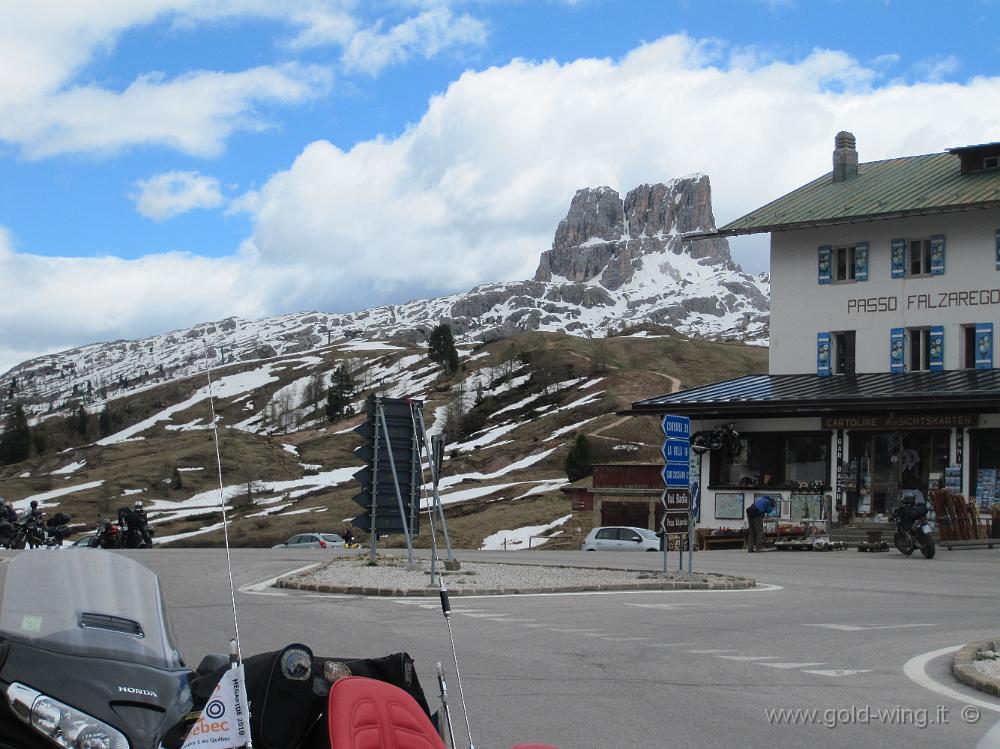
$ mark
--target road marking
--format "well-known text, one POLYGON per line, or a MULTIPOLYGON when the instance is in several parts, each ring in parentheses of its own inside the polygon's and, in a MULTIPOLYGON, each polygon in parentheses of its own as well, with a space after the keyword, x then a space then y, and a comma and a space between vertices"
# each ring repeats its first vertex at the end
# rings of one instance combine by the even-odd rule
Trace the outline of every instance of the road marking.
POLYGON ((703 649, 699 650, 689 650, 688 653, 699 654, 710 654, 729 653, 736 652, 730 649, 703 649))
POLYGON ((590 633, 583 633, 583 636, 590 637, 603 638, 601 639, 608 638, 613 638, 617 636, 612 633, 598 633, 592 632, 590 633))
POLYGON ((302 573, 315 568, 319 567, 321 563, 313 563, 259 582, 244 585, 239 587, 239 592, 246 594, 282 597, 289 595, 285 592, 277 591, 267 591, 266 589, 272 587, 280 579, 288 576, 302 573))
POLYGON ((464 615, 471 618, 494 619, 502 619, 508 615, 486 612, 488 613, 465 613, 464 615))
POLYGON ((641 641, 649 638, 644 637, 620 637, 611 635, 613 636, 605 636, 603 639, 614 642, 626 642, 641 641))
POLYGON ((1000 712, 1000 704, 983 700, 968 695, 939 683, 926 674, 925 668, 929 662, 941 656, 953 653, 960 649, 963 645, 955 645, 915 656, 904 664, 903 672, 910 680, 927 689, 965 704, 978 706, 996 712, 1000 712))
POLYGON ((719 655, 716 657, 723 659, 735 661, 744 661, 748 662, 769 660, 777 658, 779 656, 743 656, 719 655))
POLYGON ((758 665, 781 669, 796 669, 808 667, 812 667, 825 665, 825 662, 801 662, 797 663, 793 662, 780 662, 782 663, 761 662, 758 665))
POLYGON ((655 647, 689 647, 692 643, 650 643, 650 646, 655 647))
POLYGON ((593 629, 558 628, 552 628, 552 631, 566 633, 590 633, 598 631, 593 629))
MULTIPOLYGON (((637 590, 535 593, 500 594, 494 595, 465 595, 461 597, 466 600, 516 598, 521 599, 537 597, 603 596, 616 595, 693 595, 716 594, 739 594, 769 592, 784 590, 783 586, 771 584, 764 584, 758 583, 755 588, 730 590, 637 590)), ((400 603, 414 603, 405 599, 388 599, 400 603)))
POLYGON ((810 626, 850 632, 869 630, 875 630, 894 629, 909 628, 932 627, 937 625, 930 623, 917 623, 901 624, 879 625, 857 625, 822 623, 810 623, 803 626, 810 626))
POLYGON ((751 604, 733 604, 721 607, 717 605, 696 603, 625 603, 624 606, 653 609, 670 610, 679 608, 706 607, 712 606, 713 609, 726 608, 756 608, 751 604))
POLYGON ((839 669, 819 670, 803 669, 801 672, 824 676, 838 677, 843 676, 848 676, 871 672, 871 670, 863 669, 839 669))
POLYGON ((511 623, 524 623, 535 622, 535 619, 527 618, 505 618, 503 621, 511 623))

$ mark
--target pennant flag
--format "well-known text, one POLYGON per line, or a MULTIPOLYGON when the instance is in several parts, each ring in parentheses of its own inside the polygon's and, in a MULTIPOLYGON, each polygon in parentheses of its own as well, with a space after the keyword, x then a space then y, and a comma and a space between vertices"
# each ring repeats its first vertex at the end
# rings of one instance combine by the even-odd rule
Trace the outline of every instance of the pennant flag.
POLYGON ((249 714, 243 664, 231 668, 225 673, 205 706, 199 719, 194 723, 181 749, 201 749, 208 746, 214 749, 234 749, 245 746, 252 746, 250 735, 249 714))

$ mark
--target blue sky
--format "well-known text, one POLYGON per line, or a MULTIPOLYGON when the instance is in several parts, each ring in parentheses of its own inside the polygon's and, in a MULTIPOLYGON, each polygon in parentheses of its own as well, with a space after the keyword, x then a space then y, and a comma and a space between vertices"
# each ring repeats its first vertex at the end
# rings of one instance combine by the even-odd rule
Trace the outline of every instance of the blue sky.
MULTIPOLYGON (((483 282, 528 277, 577 188, 604 183, 621 190, 699 170, 712 176, 716 219, 725 222, 827 170, 834 132, 853 129, 863 160, 940 150, 949 146, 1000 139, 1000 3, 990 0, 949 3, 916 2, 588 0, 567 1, 321 0, 39 0, 31 4, 0 3, 0 57, 8 74, 0 84, 0 371, 32 355, 104 339, 147 335, 231 314, 253 316, 309 309, 340 311, 461 290, 483 282)), ((734 258, 752 273, 767 269, 766 237, 733 242, 734 258)))

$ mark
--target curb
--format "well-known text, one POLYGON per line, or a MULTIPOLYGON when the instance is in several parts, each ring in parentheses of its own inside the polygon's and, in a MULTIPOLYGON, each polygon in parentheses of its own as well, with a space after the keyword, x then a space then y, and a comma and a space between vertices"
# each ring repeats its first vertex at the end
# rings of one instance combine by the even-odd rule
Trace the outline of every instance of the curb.
POLYGON ((985 650, 1000 651, 1000 640, 985 640, 967 644, 954 654, 952 661, 952 672, 956 679, 969 686, 993 696, 1000 696, 1000 679, 989 677, 979 671, 972 665, 978 652, 985 650))
MULTIPOLYGON (((659 581, 640 580, 630 583, 557 586, 544 586, 497 588, 448 588, 449 595, 457 596, 524 595, 535 594, 670 590, 746 590, 756 587, 756 581, 749 578, 737 578, 731 582, 722 580, 700 581, 667 580, 659 581)), ((353 585, 339 585, 305 582, 296 574, 278 578, 273 587, 314 592, 379 597, 438 597, 439 587, 402 588, 392 587, 364 587, 353 585)), ((641 570, 623 570, 629 572, 649 572, 641 570)), ((311 574, 320 570, 316 569, 311 574)))

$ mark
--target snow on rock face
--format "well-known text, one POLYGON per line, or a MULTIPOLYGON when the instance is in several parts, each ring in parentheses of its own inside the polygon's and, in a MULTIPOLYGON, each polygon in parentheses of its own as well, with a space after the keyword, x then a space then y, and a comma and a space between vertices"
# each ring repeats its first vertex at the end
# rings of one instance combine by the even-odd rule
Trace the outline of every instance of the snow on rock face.
MULTIPOLYGON (((458 343, 493 340, 528 330, 557 331, 580 336, 602 336, 625 327, 650 322, 673 327, 684 334, 766 343, 769 323, 769 276, 746 274, 732 262, 726 239, 686 240, 682 233, 715 228, 709 177, 697 174, 663 183, 637 186, 623 197, 607 186, 577 191, 548 251, 543 251, 533 280, 482 285, 467 292, 343 314, 308 312, 249 321, 233 317, 139 340, 94 344, 24 362, 0 377, 0 388, 16 387, 30 418, 37 418, 51 407, 64 408, 83 395, 94 404, 204 372, 205 368, 270 358, 275 366, 295 366, 304 370, 320 361, 314 353, 322 349, 344 353, 399 350, 381 341, 392 338, 423 343, 430 329, 444 319, 451 325, 458 343)), ((224 379, 217 383, 217 396, 231 398, 247 394, 253 387, 229 386, 224 379)), ((409 383, 397 385, 399 391, 421 389, 434 372, 413 372, 409 383)), ((154 420, 101 441, 111 445, 149 428, 154 420)), ((251 419, 240 426, 251 430, 259 428, 251 419)), ((184 408, 205 397, 200 391, 184 408)), ((265 377, 271 372, 265 367, 253 371, 265 377)), ((168 420, 170 413, 162 412, 155 421, 168 420)))

